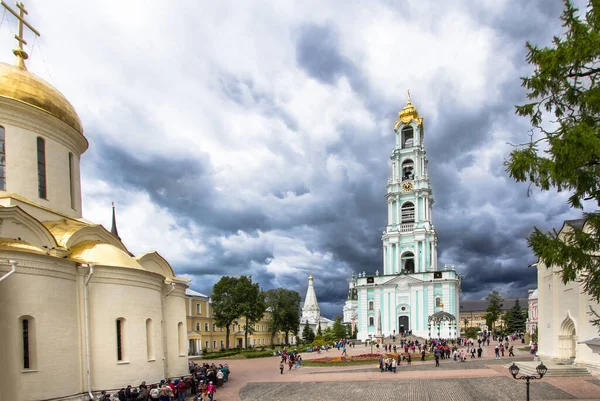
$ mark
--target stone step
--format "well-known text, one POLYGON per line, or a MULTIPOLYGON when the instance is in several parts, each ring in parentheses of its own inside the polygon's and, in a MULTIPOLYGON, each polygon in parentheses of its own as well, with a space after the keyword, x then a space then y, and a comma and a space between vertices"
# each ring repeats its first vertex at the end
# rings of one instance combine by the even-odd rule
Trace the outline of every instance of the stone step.
MULTIPOLYGON (((545 377, 587 377, 591 375, 587 369, 582 367, 563 365, 559 367, 554 365, 550 366, 547 366, 548 370, 545 377)), ((532 366, 528 366, 517 363, 520 369, 519 375, 537 375, 536 368, 532 366)), ((509 364, 503 365, 508 369, 511 365, 509 364)))

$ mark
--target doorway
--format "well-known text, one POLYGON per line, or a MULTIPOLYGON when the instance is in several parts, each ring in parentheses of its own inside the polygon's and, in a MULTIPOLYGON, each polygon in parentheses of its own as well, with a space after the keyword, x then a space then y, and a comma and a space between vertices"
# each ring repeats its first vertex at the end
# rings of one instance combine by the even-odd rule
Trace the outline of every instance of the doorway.
POLYGON ((410 330, 409 321, 409 317, 407 316, 400 316, 398 319, 398 332, 401 334, 403 334, 409 330, 410 330))

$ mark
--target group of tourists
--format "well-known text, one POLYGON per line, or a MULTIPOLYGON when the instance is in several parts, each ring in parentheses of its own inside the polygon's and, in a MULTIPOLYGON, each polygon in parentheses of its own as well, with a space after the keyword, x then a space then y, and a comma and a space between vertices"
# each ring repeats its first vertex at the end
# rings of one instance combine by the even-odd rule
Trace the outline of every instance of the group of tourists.
POLYGON ((286 348, 284 348, 281 353, 281 358, 279 366, 280 373, 283 374, 286 366, 288 366, 288 370, 291 370, 293 368, 297 369, 301 367, 302 362, 302 358, 295 348, 292 352, 288 352, 286 348))

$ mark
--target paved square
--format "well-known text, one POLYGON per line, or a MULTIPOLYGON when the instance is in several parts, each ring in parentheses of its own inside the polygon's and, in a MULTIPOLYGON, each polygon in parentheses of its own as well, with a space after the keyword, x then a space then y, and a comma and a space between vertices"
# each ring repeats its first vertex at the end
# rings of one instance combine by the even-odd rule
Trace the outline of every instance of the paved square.
MULTIPOLYGON (((420 380, 316 382, 249 383, 241 389, 239 395, 242 401, 273 401, 277 400, 294 401, 324 401, 337 400, 350 401, 383 400, 414 401, 418 400, 439 401, 520 401, 525 400, 525 382, 505 377, 483 377, 485 378, 459 379, 420 380)), ((531 383, 531 400, 557 400, 576 399, 573 396, 547 383, 541 382, 531 383)))

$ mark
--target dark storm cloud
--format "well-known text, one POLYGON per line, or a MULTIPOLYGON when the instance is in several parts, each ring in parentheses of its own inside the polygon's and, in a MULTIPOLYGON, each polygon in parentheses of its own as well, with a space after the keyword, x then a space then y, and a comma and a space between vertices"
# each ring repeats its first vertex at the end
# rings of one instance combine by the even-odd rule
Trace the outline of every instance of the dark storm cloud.
POLYGON ((296 61, 301 68, 311 77, 321 82, 331 85, 335 84, 338 79, 343 76, 347 77, 354 90, 358 92, 362 92, 365 80, 363 74, 353 63, 350 59, 340 53, 339 48, 339 37, 333 26, 327 25, 318 25, 310 23, 303 25, 298 28, 298 39, 296 43, 296 61))
MULTIPOLYGON (((287 160, 290 171, 274 171, 275 176, 285 174, 290 179, 269 181, 265 177, 275 168, 265 164, 263 175, 250 178, 245 189, 251 191, 260 183, 266 186, 254 197, 232 204, 229 198, 233 194, 216 191, 215 174, 209 155, 198 148, 194 159, 136 155, 107 142, 102 135, 96 135, 90 156, 102 167, 91 174, 116 185, 148 193, 153 203, 171 212, 179 225, 200 227, 204 253, 188 255, 191 262, 174 267, 178 273, 192 275, 195 289, 209 294, 214 283, 223 275, 249 274, 266 290, 280 286, 298 291, 304 298, 309 270, 315 275, 315 290, 324 315, 331 318, 340 313, 347 294, 347 283, 351 272, 382 272, 381 232, 385 229, 387 213, 385 192, 394 140, 392 127, 383 135, 376 129, 365 131, 345 121, 334 127, 338 139, 329 141, 322 147, 299 152, 281 135, 267 135, 263 146, 287 160), (292 266, 305 274, 282 271, 275 274, 268 270, 276 261, 275 245, 259 237, 259 233, 275 234, 301 242, 308 252, 328 256, 316 262, 310 259, 292 266), (240 247, 226 245, 217 239, 229 236, 239 239, 240 247), (334 158, 339 165, 336 171, 328 171, 328 162, 334 158)), ((498 85, 498 93, 490 94, 486 102, 466 104, 454 98, 457 87, 442 73, 432 79, 437 88, 444 88, 434 110, 418 109, 426 120, 425 142, 434 197, 434 222, 439 238, 440 264, 451 263, 465 276, 462 286, 464 297, 480 299, 496 288, 506 297, 526 297, 527 289, 535 287, 536 271, 526 267, 534 261, 525 239, 535 224, 545 228, 560 227, 560 221, 573 213, 562 199, 549 199, 538 196, 526 197, 527 186, 516 183, 507 176, 503 164, 506 155, 491 156, 488 175, 463 179, 471 168, 486 169, 478 155, 497 145, 490 136, 495 126, 500 126, 517 138, 526 138, 527 122, 514 116, 513 105, 523 102, 524 94, 518 74, 527 68, 522 50, 510 55, 517 71, 515 76, 498 85)), ((344 76, 377 122, 388 118, 392 123, 399 107, 377 93, 368 84, 368 71, 363 71, 340 51, 341 35, 334 25, 304 24, 294 31, 296 63, 312 79, 332 87, 344 76)), ((498 33, 500 42, 522 49, 526 40, 549 41, 548 25, 557 23, 561 7, 559 1, 510 4, 513 10, 500 17, 474 4, 475 17, 498 33)), ((250 79, 221 72, 216 86, 230 100, 266 117, 282 120, 288 130, 301 137, 305 134, 293 114, 270 93, 261 92, 250 79)))

